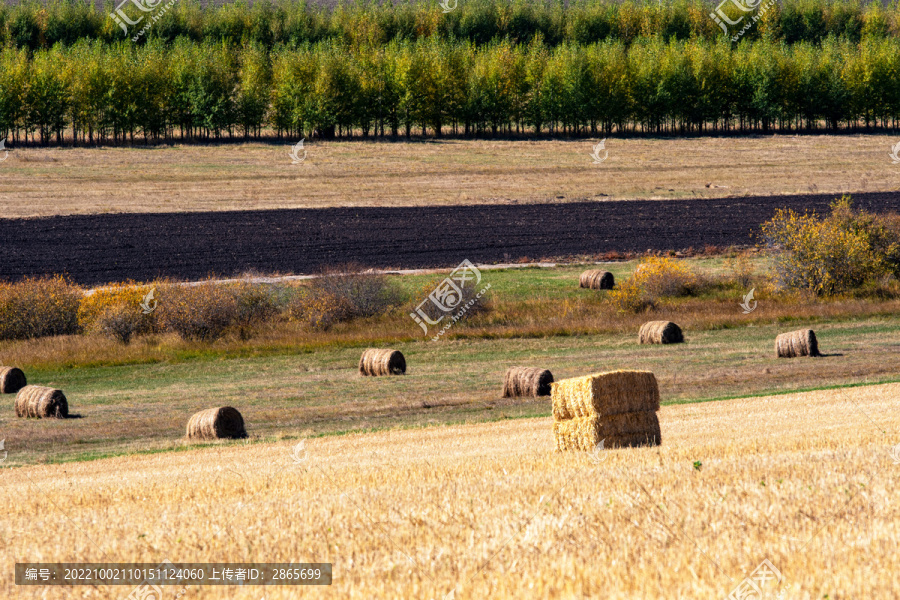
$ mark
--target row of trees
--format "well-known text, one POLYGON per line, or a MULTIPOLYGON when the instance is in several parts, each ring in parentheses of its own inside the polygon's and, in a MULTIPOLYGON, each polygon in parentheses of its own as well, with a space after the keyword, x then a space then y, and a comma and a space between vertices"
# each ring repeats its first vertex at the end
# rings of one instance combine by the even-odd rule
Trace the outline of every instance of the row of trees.
MULTIPOLYGON (((199 0, 178 0, 154 25, 145 37, 172 41, 181 36, 194 41, 299 45, 333 39, 344 43, 377 45, 399 40, 416 40, 434 37, 470 41, 479 45, 501 40, 524 43, 538 36, 551 46, 566 42, 588 44, 604 40, 618 40, 628 44, 640 36, 661 35, 665 40, 699 38, 714 39, 725 34, 709 15, 717 2, 707 0, 569 0, 448 0, 453 9, 445 13, 438 1, 393 3, 373 1, 327 7, 315 2, 309 6, 305 0, 256 0, 250 7, 243 1, 201 8, 199 0)), ((772 7, 744 38, 765 38, 778 41, 819 43, 829 36, 843 37, 855 42, 867 37, 900 36, 900 7, 896 0, 886 7, 878 0, 782 0, 772 7)), ((109 15, 119 3, 108 0, 104 11, 95 10, 92 2, 81 0, 28 1, 0 7, 0 44, 31 49, 48 48, 57 43, 70 45, 81 39, 100 40, 110 43, 129 37, 109 15)), ((123 8, 132 20, 144 14, 129 2, 123 8)), ((148 7, 163 5, 160 0, 140 0, 148 7)), ((738 0, 752 7, 760 3, 755 0, 738 0)), ((724 11, 734 13, 730 2, 724 11)))
POLYGON ((257 44, 236 48, 226 45, 154 42, 142 47, 84 42, 34 53, 13 49, 0 50, 0 136, 17 142, 96 143, 238 136, 382 136, 453 133, 472 135, 514 134, 589 135, 602 132, 702 133, 706 130, 766 131, 776 128, 896 127, 900 110, 900 40, 867 40, 860 44, 830 40, 819 46, 759 41, 732 49, 726 41, 665 42, 653 37, 627 46, 619 42, 551 47, 539 42, 523 45, 500 42, 478 47, 470 43, 430 40, 353 48, 329 42, 269 53, 257 44))

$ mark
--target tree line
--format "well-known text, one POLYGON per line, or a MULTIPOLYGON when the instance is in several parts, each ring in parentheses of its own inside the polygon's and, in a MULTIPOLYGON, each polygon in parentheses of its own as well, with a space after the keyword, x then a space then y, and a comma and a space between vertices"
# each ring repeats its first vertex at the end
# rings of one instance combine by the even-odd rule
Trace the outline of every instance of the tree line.
POLYGON ((566 136, 642 132, 656 134, 896 127, 900 107, 900 39, 868 39, 858 44, 830 38, 819 45, 760 40, 733 47, 724 40, 664 41, 658 38, 640 38, 629 46, 617 40, 587 45, 495 42, 480 47, 470 42, 432 39, 357 46, 330 41, 270 51, 261 45, 196 44, 182 38, 170 45, 154 39, 147 44, 83 42, 34 52, 11 48, 0 50, 0 138, 29 143, 86 144, 271 136, 316 137, 442 135, 543 135, 566 136))
MULTIPOLYGON (((250 7, 244 1, 200 8, 199 0, 179 0, 148 30, 146 38, 172 42, 180 36, 196 42, 250 43, 296 45, 332 40, 346 43, 375 45, 432 38, 468 41, 481 45, 504 39, 516 43, 530 43, 536 36, 551 46, 567 43, 588 44, 613 39, 629 44, 641 37, 660 35, 664 40, 714 39, 725 35, 709 14, 718 2, 699 0, 570 0, 566 4, 560 0, 449 0, 450 12, 444 12, 438 0, 394 3, 372 0, 340 4, 332 8, 302 0, 256 0, 250 7)), ((900 33, 900 5, 894 0, 886 7, 879 0, 780 0, 743 38, 820 44, 827 37, 841 37, 856 43, 868 37, 897 37, 900 33)), ((80 40, 100 40, 110 44, 129 37, 110 15, 119 2, 108 0, 104 10, 96 10, 92 2, 81 0, 28 0, 18 4, 0 6, 0 45, 36 50, 60 43, 70 45, 80 40)), ((141 14, 129 3, 133 18, 141 14)), ((744 0, 749 6, 757 5, 753 0, 744 0)), ((735 9, 729 4, 723 11, 735 9)))

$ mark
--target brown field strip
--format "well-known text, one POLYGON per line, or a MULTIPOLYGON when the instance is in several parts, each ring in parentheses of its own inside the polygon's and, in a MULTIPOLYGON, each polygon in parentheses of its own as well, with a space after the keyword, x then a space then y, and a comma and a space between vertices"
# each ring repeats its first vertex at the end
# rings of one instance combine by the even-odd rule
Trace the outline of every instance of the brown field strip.
POLYGON ((0 213, 4 218, 118 212, 162 212, 381 206, 427 206, 589 200, 709 198, 734 196, 889 191, 900 189, 900 167, 892 164, 888 154, 896 139, 885 135, 766 136, 734 138, 608 139, 609 159, 594 165, 590 155, 595 140, 555 141, 500 141, 336 142, 307 144, 307 160, 294 166, 288 153, 293 140, 270 144, 259 143, 141 148, 23 148, 13 150, 0 166, 0 213))
MULTIPOLYGON (((21 561, 317 561, 334 563, 334 584, 327 588, 304 588, 304 598, 723 598, 766 558, 783 573, 784 598, 887 598, 900 587, 900 506, 896 503, 900 468, 889 452, 900 440, 899 383, 876 386, 663 407, 660 413, 663 443, 661 447, 607 451, 597 463, 584 454, 555 454, 549 418, 310 439, 294 452, 295 441, 252 445, 235 444, 175 453, 3 470, 0 498, 6 513, 0 524, 3 564, 21 561)), ((123 598, 128 588, 15 588, 8 567, 0 579, 3 598, 123 598)), ((276 600, 298 597, 291 588, 194 587, 182 597, 194 599, 276 600)))
MULTIPOLYGON (((231 276, 245 272, 314 273, 325 267, 353 263, 379 268, 417 268, 450 267, 467 258, 476 263, 502 262, 633 253, 746 246, 759 243, 759 226, 782 208, 827 212, 835 197, 824 194, 723 199, 602 202, 513 205, 345 208, 189 213, 83 215, 30 219, 0 219, 0 280, 64 273, 80 284, 94 285, 131 279, 148 281, 160 276, 196 280, 212 275, 231 276)), ((855 194, 856 206, 875 212, 900 211, 900 193, 894 192, 855 194)))

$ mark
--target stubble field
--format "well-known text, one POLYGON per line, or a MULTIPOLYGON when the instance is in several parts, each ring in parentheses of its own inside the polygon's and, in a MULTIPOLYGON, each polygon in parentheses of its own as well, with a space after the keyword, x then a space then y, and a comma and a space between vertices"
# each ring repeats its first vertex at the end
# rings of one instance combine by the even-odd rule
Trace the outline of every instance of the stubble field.
MULTIPOLYGON (((334 585, 302 590, 308 598, 723 598, 766 558, 782 573, 783 581, 767 589, 792 599, 887 598, 900 586, 897 571, 900 542, 896 499, 900 468, 889 452, 900 420, 895 406, 900 383, 870 387, 663 407, 660 413, 663 441, 661 447, 609 450, 596 463, 586 454, 555 454, 549 418, 306 440, 298 451, 294 441, 250 446, 235 444, 175 454, 141 456, 4 471, 0 497, 7 513, 1 524, 3 564, 19 561, 281 561, 332 562, 334 585)), ((14 587, 5 569, 0 587, 6 598, 122 598, 129 589, 14 587)), ((193 587, 188 587, 183 598, 294 599, 299 592, 288 588, 193 587)))
POLYGON ((289 146, 299 141, 201 146, 15 149, 0 166, 0 215, 6 218, 73 214, 222 211, 291 208, 435 206, 505 203, 541 203, 550 201, 706 198, 852 192, 880 192, 900 190, 900 170, 888 157, 895 140, 887 135, 810 135, 656 139, 631 138, 606 140, 607 159, 596 165, 590 155, 597 140, 551 141, 496 140, 492 141, 440 140, 405 142, 350 142, 306 143, 306 160, 292 165, 289 146))

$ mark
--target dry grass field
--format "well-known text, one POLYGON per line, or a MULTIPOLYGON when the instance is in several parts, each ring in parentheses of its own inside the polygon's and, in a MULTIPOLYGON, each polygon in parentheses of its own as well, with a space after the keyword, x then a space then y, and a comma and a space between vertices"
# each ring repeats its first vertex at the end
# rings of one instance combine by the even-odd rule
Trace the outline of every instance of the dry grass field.
POLYGON ((170 212, 354 206, 405 206, 554 201, 656 199, 900 190, 900 167, 892 164, 888 154, 896 140, 883 134, 672 139, 608 139, 608 160, 594 165, 590 155, 597 140, 559 141, 497 141, 335 142, 306 144, 307 159, 294 166, 289 155, 289 142, 170 147, 14 149, 0 166, 0 212, 5 218, 114 212, 170 212))
POLYGON ((11 454, 4 465, 17 466, 43 462, 79 461, 130 453, 186 450, 183 434, 190 414, 214 406, 235 406, 245 417, 253 443, 345 432, 482 422, 550 415, 550 405, 546 398, 514 400, 500 398, 504 372, 509 366, 526 365, 550 369, 556 379, 613 369, 648 369, 657 375, 664 404, 796 391, 823 387, 896 381, 900 366, 897 343, 898 319, 890 317, 815 323, 823 358, 786 360, 774 358, 773 342, 777 333, 802 326, 756 322, 755 326, 709 330, 686 329, 687 343, 673 346, 638 346, 636 332, 550 337, 391 342, 405 355, 409 369, 404 377, 361 378, 356 368, 363 346, 339 343, 302 350, 271 348, 261 339, 258 346, 211 348, 147 338, 126 347, 102 338, 74 336, 15 343, 0 353, 0 364, 20 365, 32 383, 63 389, 76 419, 35 421, 14 418, 10 396, 0 414, 0 434, 11 454), (106 363, 117 353, 123 363, 106 363))
MULTIPOLYGON (((584 453, 555 454, 549 417, 305 440, 303 452, 293 452, 294 441, 252 445, 236 443, 172 454, 126 457, 76 464, 32 466, 3 471, 0 557, 6 566, 18 561, 314 561, 334 564, 334 585, 297 591, 287 588, 188 587, 181 598, 247 600, 305 598, 723 598, 766 558, 784 575, 782 583, 768 588, 768 598, 813 599, 890 598, 900 586, 900 508, 896 502, 900 467, 889 451, 900 441, 899 383, 880 386, 662 407, 662 447, 607 450, 597 462, 584 453)), ((14 587, 9 567, 0 576, 0 594, 5 598, 124 598, 131 589, 14 587)), ((166 588, 166 600, 181 590, 166 588)))

